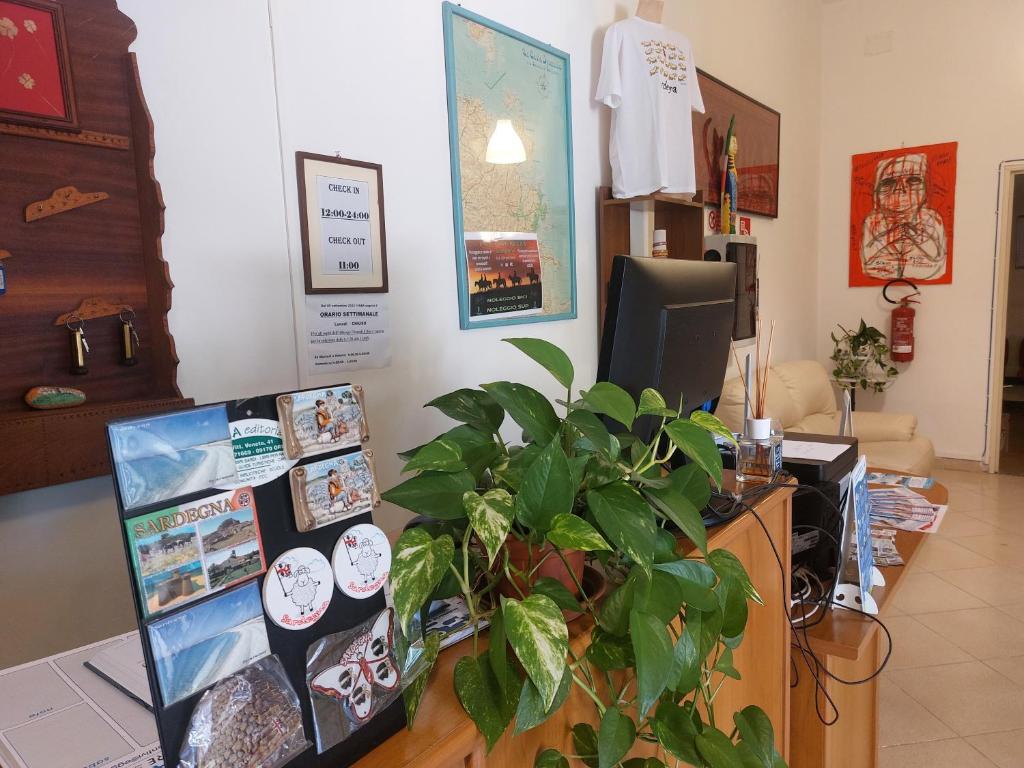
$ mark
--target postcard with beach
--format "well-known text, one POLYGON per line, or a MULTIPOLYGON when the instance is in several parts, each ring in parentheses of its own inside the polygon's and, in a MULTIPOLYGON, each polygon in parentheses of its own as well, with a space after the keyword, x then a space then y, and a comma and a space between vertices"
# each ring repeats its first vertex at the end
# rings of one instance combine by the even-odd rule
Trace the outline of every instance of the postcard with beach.
POLYGON ((228 487, 236 481, 237 475, 226 408, 222 405, 198 408, 156 416, 119 421, 107 426, 116 476, 124 508, 129 510, 211 488, 228 487))
POLYGON ((364 450, 296 467, 290 470, 290 479, 295 517, 298 530, 304 532, 371 511, 380 501, 377 489, 371 450, 364 450))
POLYGON ((329 388, 299 392, 278 396, 277 404, 284 444, 284 452, 289 459, 297 459, 360 445, 369 439, 362 398, 362 388, 358 386, 344 385, 329 388))
POLYGON ((163 705, 168 706, 206 688, 227 676, 271 653, 265 624, 259 587, 254 581, 151 623, 148 628, 163 705))
POLYGON ((132 559, 132 564, 144 605, 146 616, 150 617, 226 588, 263 572, 266 567, 252 487, 244 487, 129 519, 125 523, 132 559))

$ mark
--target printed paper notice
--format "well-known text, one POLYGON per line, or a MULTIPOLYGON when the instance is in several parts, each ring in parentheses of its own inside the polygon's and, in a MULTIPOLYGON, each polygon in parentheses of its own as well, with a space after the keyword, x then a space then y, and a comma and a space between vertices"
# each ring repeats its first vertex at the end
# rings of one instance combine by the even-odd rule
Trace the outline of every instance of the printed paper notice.
POLYGON ((324 274, 370 274, 373 270, 373 256, 371 236, 370 195, 370 186, 368 182, 321 176, 317 176, 318 197, 320 206, 323 263, 322 267, 324 274))
POLYGON ((317 296, 306 296, 308 340, 308 374, 318 374, 387 367, 391 364, 391 351, 387 295, 325 298, 317 296))

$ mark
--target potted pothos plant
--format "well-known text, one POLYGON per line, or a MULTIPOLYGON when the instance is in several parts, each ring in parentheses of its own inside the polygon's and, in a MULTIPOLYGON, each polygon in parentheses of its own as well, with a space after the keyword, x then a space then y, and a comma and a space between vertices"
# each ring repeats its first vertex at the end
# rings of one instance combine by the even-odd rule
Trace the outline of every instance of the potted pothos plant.
MULTIPOLYGON (((482 652, 474 632, 473 653, 458 660, 454 673, 455 692, 491 749, 512 723, 516 734, 539 726, 564 704, 575 686, 594 703, 594 718, 572 726, 573 755, 546 748, 536 756, 535 767, 567 768, 572 760, 600 768, 654 768, 665 765, 658 757, 632 757, 639 746, 693 766, 778 768, 785 765, 775 748, 771 721, 759 707, 747 706, 728 723, 715 720, 715 697, 726 678, 740 678, 731 656, 743 637, 750 601, 761 602, 741 562, 726 549, 710 550, 700 512, 722 479, 722 463, 713 435, 733 440, 731 432, 713 415, 699 410, 686 419, 655 390, 645 389, 638 402, 617 385, 601 381, 573 397, 574 368, 565 352, 539 338, 505 339, 546 369, 567 392, 558 403, 562 416, 540 391, 503 380, 449 393, 427 403, 460 423, 435 439, 404 454, 411 477, 382 495, 385 499, 427 518, 428 523, 405 530, 395 545, 390 576, 396 613, 405 633, 435 598, 462 595, 474 620, 489 620, 489 644, 482 652), (598 565, 611 583, 608 595, 600 605, 588 592, 569 556, 580 551, 598 565), (500 432, 507 416, 523 430, 523 444, 508 444, 500 432), (591 618, 570 644, 568 612, 583 612, 591 618), (543 564, 561 563, 572 589, 556 576, 537 576, 543 564), (677 553, 677 530, 694 543, 694 555, 683 557, 677 553), (652 424, 650 440, 640 440, 630 429, 652 424), (669 472, 666 467, 678 452, 691 461, 669 472), (509 554, 524 545, 530 554, 525 564, 509 554), (601 415, 623 427, 610 431, 601 415)), ((427 679, 424 673, 405 690, 405 703, 411 728, 427 679)), ((431 665, 437 654, 438 635, 430 634, 425 642, 431 665)))
POLYGON ((876 328, 868 325, 862 318, 856 331, 852 331, 840 325, 837 326, 839 333, 833 332, 830 335, 834 348, 830 359, 834 362, 833 377, 839 385, 848 388, 870 389, 878 393, 882 392, 892 384, 899 372, 890 361, 886 335, 876 328))

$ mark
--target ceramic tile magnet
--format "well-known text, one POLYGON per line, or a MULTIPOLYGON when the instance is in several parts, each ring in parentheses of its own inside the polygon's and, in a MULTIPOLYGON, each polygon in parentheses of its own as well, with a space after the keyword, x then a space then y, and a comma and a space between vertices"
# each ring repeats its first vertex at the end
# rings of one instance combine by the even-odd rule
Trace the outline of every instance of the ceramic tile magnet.
POLYGON ((263 590, 264 607, 267 614, 277 626, 291 630, 300 630, 312 626, 322 617, 330 605, 334 586, 330 564, 325 556, 315 549, 304 547, 286 551, 275 560, 264 581, 263 590))
POLYGON ((339 539, 335 547, 332 560, 336 582, 340 590, 350 598, 365 599, 377 593, 384 585, 389 575, 392 557, 390 545, 386 536, 382 530, 371 524, 360 524, 348 528, 339 539))

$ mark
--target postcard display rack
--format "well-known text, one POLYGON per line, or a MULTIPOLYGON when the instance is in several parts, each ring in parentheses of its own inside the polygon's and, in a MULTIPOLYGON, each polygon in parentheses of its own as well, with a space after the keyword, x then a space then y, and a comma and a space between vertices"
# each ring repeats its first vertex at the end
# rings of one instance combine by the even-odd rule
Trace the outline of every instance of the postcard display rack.
MULTIPOLYGON (((108 423, 108 442, 142 643, 165 765, 213 768, 349 766, 407 723, 399 687, 389 691, 373 673, 396 673, 413 653, 406 647, 401 664, 370 658, 369 646, 384 638, 390 646, 403 643, 382 589, 390 566, 390 548, 382 532, 372 526, 372 509, 379 503, 360 387, 341 385, 326 389, 264 396, 108 423), (285 760, 250 754, 249 762, 227 749, 218 751, 207 742, 244 743, 245 733, 217 733, 232 706, 230 686, 275 666, 277 658, 298 700, 306 748, 295 749, 285 760), (206 759, 190 759, 187 741, 207 743, 206 759), (331 661, 336 664, 315 678, 312 658, 331 661), (207 714, 205 736, 193 728, 200 708, 207 714), (338 727, 323 725, 322 714, 338 718, 338 727), (362 648, 374 669, 356 657, 362 648), (316 724, 326 744, 320 753, 316 724), (346 590, 341 583, 359 572, 346 590)), ((271 714, 266 739, 281 741, 282 719, 271 714)), ((252 725, 235 721, 242 730, 252 725)))

